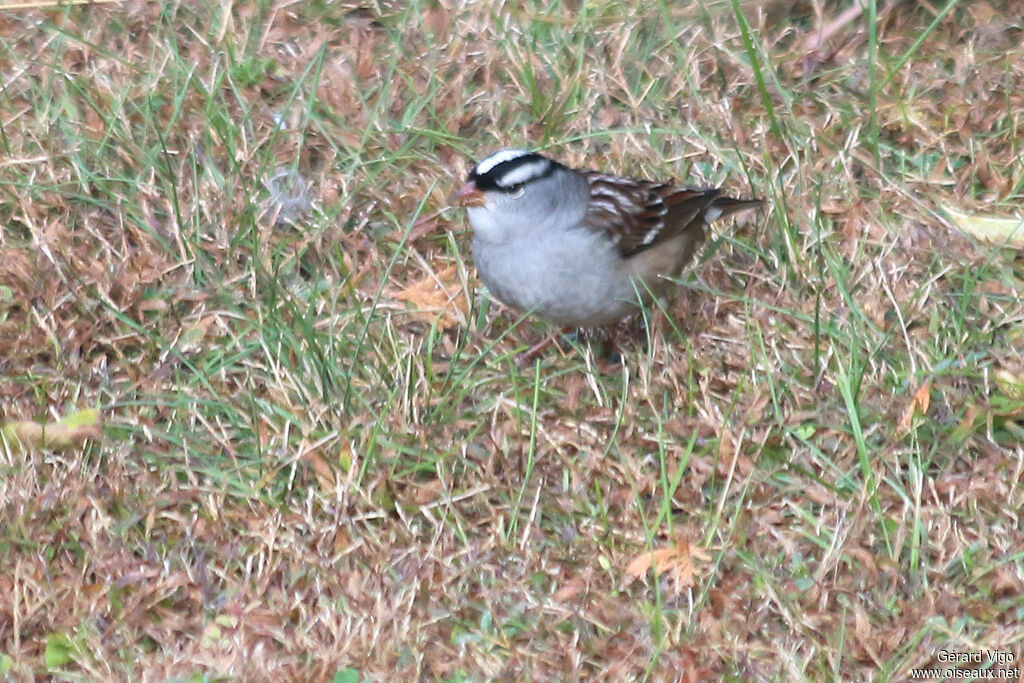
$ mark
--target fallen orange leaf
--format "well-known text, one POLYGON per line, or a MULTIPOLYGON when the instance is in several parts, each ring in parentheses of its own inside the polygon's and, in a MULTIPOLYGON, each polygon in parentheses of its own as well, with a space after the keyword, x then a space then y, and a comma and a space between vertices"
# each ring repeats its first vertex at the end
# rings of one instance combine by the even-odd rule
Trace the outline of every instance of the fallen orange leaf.
POLYGON ((909 431, 916 411, 919 411, 922 416, 926 414, 930 403, 930 381, 924 381, 915 392, 910 402, 906 407, 898 424, 899 431, 904 432, 909 431))
POLYGON ((457 279, 456 265, 451 265, 441 271, 428 275, 421 280, 403 289, 393 293, 394 298, 413 305, 412 316, 429 324, 439 317, 439 326, 446 330, 463 324, 468 310, 468 301, 462 286, 457 279))
POLYGON ((586 587, 584 580, 580 577, 575 577, 556 591, 551 598, 556 602, 564 602, 569 600, 583 592, 586 587))
POLYGON ((335 474, 333 469, 326 459, 316 449, 305 454, 302 458, 310 463, 315 474, 322 491, 326 493, 334 490, 336 482, 335 474))
POLYGON ((694 586, 697 571, 694 560, 706 562, 711 559, 709 554, 701 548, 692 546, 687 538, 680 536, 673 547, 647 551, 634 556, 624 570, 629 578, 627 582, 644 577, 649 569, 653 569, 656 575, 667 574, 678 590, 694 586))

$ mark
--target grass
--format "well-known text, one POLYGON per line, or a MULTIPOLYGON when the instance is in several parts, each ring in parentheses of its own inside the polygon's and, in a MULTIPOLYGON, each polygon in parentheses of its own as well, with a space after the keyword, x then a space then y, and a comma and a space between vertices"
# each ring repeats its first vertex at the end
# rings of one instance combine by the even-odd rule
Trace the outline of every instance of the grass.
POLYGON ((916 668, 943 667, 940 651, 1021 656, 1024 315, 1020 251, 976 244, 956 231, 939 207, 1013 216, 1024 184, 1020 137, 1024 65, 1015 3, 872 4, 815 52, 808 42, 844 5, 733 2, 654 4, 397 5, 142 3, 0 11, 0 424, 47 423, 97 407, 103 431, 47 448, 0 447, 0 596, 0 671, 13 680, 431 679, 906 680, 916 668), (445 204, 473 160, 501 146, 541 148, 564 162, 765 196, 768 210, 719 226, 673 300, 611 363, 584 339, 568 343, 519 370, 514 356, 549 330, 492 302, 475 279, 464 216, 445 204))

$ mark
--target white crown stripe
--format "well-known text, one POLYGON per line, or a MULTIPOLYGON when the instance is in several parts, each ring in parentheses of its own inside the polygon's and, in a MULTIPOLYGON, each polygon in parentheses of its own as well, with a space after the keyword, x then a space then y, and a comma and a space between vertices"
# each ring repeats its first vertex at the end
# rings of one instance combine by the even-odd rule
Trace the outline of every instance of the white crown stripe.
POLYGON ((480 175, 485 175, 498 165, 530 154, 530 152, 520 149, 503 149, 487 157, 479 162, 476 167, 476 172, 480 175))
POLYGON ((513 168, 494 180, 499 187, 505 188, 520 184, 542 176, 547 172, 551 162, 545 159, 540 159, 533 162, 524 163, 513 168))

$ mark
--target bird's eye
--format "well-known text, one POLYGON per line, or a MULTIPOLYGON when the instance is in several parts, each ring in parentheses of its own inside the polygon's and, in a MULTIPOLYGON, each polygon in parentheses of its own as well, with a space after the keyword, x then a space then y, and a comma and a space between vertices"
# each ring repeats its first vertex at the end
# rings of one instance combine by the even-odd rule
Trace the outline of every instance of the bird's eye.
POLYGON ((507 190, 508 194, 514 198, 518 198, 523 196, 524 192, 525 183, 517 183, 508 187, 507 190))

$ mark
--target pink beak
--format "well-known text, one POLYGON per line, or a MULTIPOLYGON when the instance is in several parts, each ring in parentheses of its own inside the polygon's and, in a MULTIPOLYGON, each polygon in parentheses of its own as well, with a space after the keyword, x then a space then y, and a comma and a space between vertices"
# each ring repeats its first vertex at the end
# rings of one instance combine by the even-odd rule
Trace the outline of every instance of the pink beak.
POLYGON ((482 206, 485 204, 484 193, 476 187, 475 183, 471 181, 466 183, 456 192, 449 197, 449 202, 454 206, 482 206))

